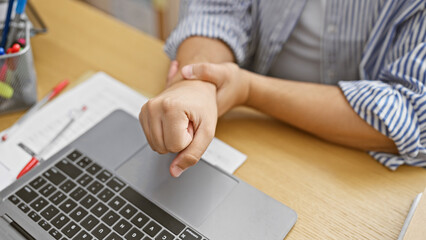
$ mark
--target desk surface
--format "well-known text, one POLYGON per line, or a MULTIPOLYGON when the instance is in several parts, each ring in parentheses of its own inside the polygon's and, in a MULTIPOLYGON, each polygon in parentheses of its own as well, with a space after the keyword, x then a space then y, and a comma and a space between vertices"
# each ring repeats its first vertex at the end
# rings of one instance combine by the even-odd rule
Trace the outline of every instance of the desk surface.
MULTIPOLYGON (((269 195, 294 209, 299 215, 298 221, 286 239, 396 239, 402 226, 410 205, 416 194, 422 192, 426 185, 426 170, 417 168, 401 167, 395 172, 391 172, 379 164, 365 153, 327 143, 268 117, 247 109, 235 109, 219 119, 216 136, 248 155, 247 162, 234 174, 269 195)), ((169 62, 162 50, 163 43, 145 35, 78 1, 62 0, 38 0, 33 3, 49 27, 49 33, 35 37, 31 40, 38 79, 38 93, 40 97, 48 92, 54 84, 65 78, 75 81, 79 76, 90 70, 101 70, 149 96, 157 95, 164 86, 169 62)), ((0 131, 10 126, 22 113, 0 116, 0 131)))

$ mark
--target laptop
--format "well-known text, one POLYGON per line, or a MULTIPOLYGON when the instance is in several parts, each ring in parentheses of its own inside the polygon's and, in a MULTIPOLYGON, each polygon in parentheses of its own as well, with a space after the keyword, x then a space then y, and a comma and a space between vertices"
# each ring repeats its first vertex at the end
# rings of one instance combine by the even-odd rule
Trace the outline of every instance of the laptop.
POLYGON ((138 119, 121 110, 116 110, 80 137, 5 189, 0 194, 0 240, 26 240, 31 239, 52 240, 73 239, 84 240, 88 239, 171 240, 282 240, 296 223, 297 215, 292 209, 273 199, 239 179, 202 160, 177 178, 170 177, 168 168, 175 154, 160 155, 151 150, 140 126, 138 119))

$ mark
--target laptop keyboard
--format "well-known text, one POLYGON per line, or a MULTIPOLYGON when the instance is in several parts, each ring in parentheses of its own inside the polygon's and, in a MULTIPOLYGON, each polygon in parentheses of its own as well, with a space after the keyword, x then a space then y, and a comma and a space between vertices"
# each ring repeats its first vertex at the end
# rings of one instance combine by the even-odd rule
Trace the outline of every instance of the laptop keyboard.
POLYGON ((209 240, 172 216, 144 197, 131 187, 110 172, 76 150, 34 179, 28 184, 7 198, 56 240, 69 239, 88 240, 93 239, 122 240, 209 240))

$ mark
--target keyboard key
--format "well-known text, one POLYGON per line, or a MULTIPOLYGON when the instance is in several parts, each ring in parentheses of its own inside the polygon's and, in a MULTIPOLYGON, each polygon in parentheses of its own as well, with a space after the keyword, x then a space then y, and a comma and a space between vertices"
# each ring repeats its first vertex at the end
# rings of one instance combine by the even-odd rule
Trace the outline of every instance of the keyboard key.
POLYGON ((76 188, 70 195, 70 197, 77 201, 81 200, 87 193, 87 191, 80 187, 76 188))
POLYGON ((130 240, 141 240, 143 238, 144 234, 142 232, 135 228, 131 228, 133 229, 131 230, 126 234, 125 239, 130 240))
POLYGON ((185 230, 185 231, 180 234, 179 238, 182 240, 201 240, 202 238, 199 234, 192 230, 188 228, 186 229, 185 230))
POLYGON ((99 220, 92 215, 89 214, 81 223, 81 227, 82 225, 87 231, 91 231, 99 222, 99 220))
POLYGON ((18 208, 25 213, 26 213, 31 209, 24 203, 22 203, 18 205, 18 208))
POLYGON ((76 185, 75 183, 70 180, 68 180, 64 182, 60 187, 60 189, 64 191, 66 193, 70 192, 76 185))
POLYGON ((56 164, 56 167, 62 171, 71 178, 74 179, 76 179, 82 172, 82 171, 67 160, 65 159, 63 159, 56 164))
POLYGON ((96 178, 102 182, 106 182, 108 179, 112 177, 112 175, 109 171, 105 170, 104 170, 99 174, 98 174, 96 178))
POLYGON ((88 195, 80 202, 86 209, 90 209, 98 200, 93 196, 89 194, 90 195, 88 195))
POLYGON ((88 212, 81 207, 79 207, 73 211, 70 215, 70 217, 74 219, 76 222, 80 222, 83 217, 87 215, 88 212))
POLYGON ((49 232, 49 234, 57 240, 59 240, 62 236, 62 234, 58 231, 55 229, 51 229, 49 232))
POLYGON ((92 160, 87 157, 83 157, 82 159, 77 162, 77 165, 81 167, 81 168, 85 168, 92 163, 92 160))
POLYGON ((60 229, 66 224, 70 221, 70 219, 62 213, 61 213, 55 217, 51 222, 56 228, 60 229))
POLYGON ((134 218, 130 221, 134 224, 139 228, 142 228, 149 220, 149 218, 147 216, 140 212, 138 212, 138 214, 134 216, 134 218))
POLYGON ((100 182, 96 181, 94 181, 88 188, 88 189, 91 193, 96 194, 103 188, 103 186, 100 182))
POLYGON ((134 205, 149 216, 151 217, 162 225, 176 235, 180 233, 185 227, 185 225, 166 212, 150 201, 133 189, 127 186, 121 193, 120 195, 125 199, 134 205))
POLYGON ((86 171, 93 175, 96 175, 102 168, 101 166, 95 163, 93 163, 90 167, 86 169, 86 171))
POLYGON ((125 185, 125 183, 118 179, 119 178, 114 177, 107 183, 107 187, 108 186, 116 192, 120 191, 125 185))
POLYGON ((44 186, 40 191, 40 193, 45 197, 49 197, 54 191, 55 193, 56 188, 52 185, 50 184, 48 184, 44 186))
POLYGON ((173 240, 174 238, 174 236, 166 230, 164 230, 154 239, 157 240, 173 240))
POLYGON ((45 182, 46 184, 46 180, 45 180, 41 177, 40 176, 36 178, 29 184, 35 189, 39 189, 45 182))
POLYGON ((122 238, 118 235, 116 233, 112 232, 106 239, 107 240, 121 240, 124 238, 122 238))
POLYGON ((17 205, 20 201, 15 195, 11 195, 8 199, 14 204, 17 205))
POLYGON ((112 197, 115 194, 112 191, 107 188, 106 188, 97 195, 99 199, 100 199, 104 202, 108 202, 112 197))
POLYGON ((111 231, 108 226, 104 225, 106 224, 101 223, 91 232, 96 238, 100 239, 104 239, 111 231))
POLYGON ((55 207, 51 205, 48 206, 48 207, 41 212, 41 214, 46 220, 50 220, 56 215, 59 213, 59 210, 55 207))
POLYGON ((76 207, 77 205, 73 200, 69 199, 68 199, 63 203, 61 204, 59 208, 66 213, 68 213, 76 207))
POLYGON ((58 192, 54 192, 56 193, 52 195, 49 199, 54 205, 58 205, 63 201, 66 199, 66 195, 60 191, 56 191, 58 192))
POLYGON ((152 221, 150 221, 145 227, 144 229, 143 227, 143 231, 149 235, 149 236, 153 237, 161 230, 161 226, 156 223, 152 221))
POLYGON ((120 213, 125 219, 129 219, 135 214, 137 210, 132 206, 128 204, 120 211, 120 213))
POLYGON ((106 206, 102 203, 100 202, 91 209, 91 211, 95 216, 100 217, 108 210, 107 206, 106 206))
POLYGON ((51 227, 51 226, 47 221, 43 220, 42 219, 39 223, 39 224, 44 230, 48 231, 51 227))
POLYGON ((110 210, 108 213, 103 216, 102 221, 104 222, 109 226, 111 226, 115 224, 120 218, 120 216, 116 213, 110 210))
POLYGON ((36 211, 38 212, 42 210, 42 209, 48 205, 48 203, 43 197, 39 197, 38 199, 33 202, 30 206, 36 211))
POLYGON ((27 186, 25 186, 17 192, 16 193, 17 196, 21 198, 24 202, 28 203, 35 199, 38 195, 38 194, 29 187, 27 186))
POLYGON ((94 238, 90 235, 90 234, 83 230, 84 231, 82 231, 73 239, 76 240, 90 240, 94 238))
POLYGON ((123 206, 124 206, 125 202, 123 199, 117 196, 111 200, 108 205, 113 208, 113 209, 117 211, 123 206))
POLYGON ((62 229, 62 233, 68 237, 69 238, 71 238, 77 234, 81 229, 81 227, 76 224, 77 223, 71 222, 69 224, 62 229))
POLYGON ((41 219, 40 214, 39 216, 36 212, 32 211, 27 215, 34 221, 37 222, 41 219))
POLYGON ((124 235, 132 226, 129 222, 123 219, 121 219, 113 228, 115 231, 121 235, 124 235))
POLYGON ((72 161, 74 161, 78 159, 78 158, 82 156, 82 154, 78 151, 76 150, 74 151, 67 156, 68 159, 72 161))
POLYGON ((79 184, 85 187, 93 180, 93 178, 87 174, 84 174, 84 175, 80 177, 77 181, 79 184))
POLYGON ((58 185, 64 181, 67 178, 55 168, 52 168, 47 171, 43 173, 43 176, 48 180, 53 183, 53 184, 58 185))

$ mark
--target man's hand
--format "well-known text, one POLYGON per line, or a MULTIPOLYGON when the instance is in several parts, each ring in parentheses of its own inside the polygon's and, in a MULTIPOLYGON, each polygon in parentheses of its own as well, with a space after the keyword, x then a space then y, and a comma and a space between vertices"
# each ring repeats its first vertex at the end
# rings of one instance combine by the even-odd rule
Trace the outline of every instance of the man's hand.
POLYGON ((182 67, 181 73, 184 78, 188 80, 201 80, 212 83, 217 86, 217 94, 216 98, 217 102, 219 117, 236 106, 245 104, 248 98, 250 90, 250 83, 249 78, 244 75, 248 74, 233 63, 223 63, 219 64, 207 63, 201 63, 197 64, 193 64, 182 67))
POLYGON ((179 153, 170 165, 170 172, 172 176, 176 177, 180 176, 183 171, 197 163, 214 137, 217 120, 216 88, 213 84, 200 81, 180 81, 174 83, 158 96, 149 100, 142 108, 139 118, 149 144, 153 150, 161 154, 170 152, 179 153))

